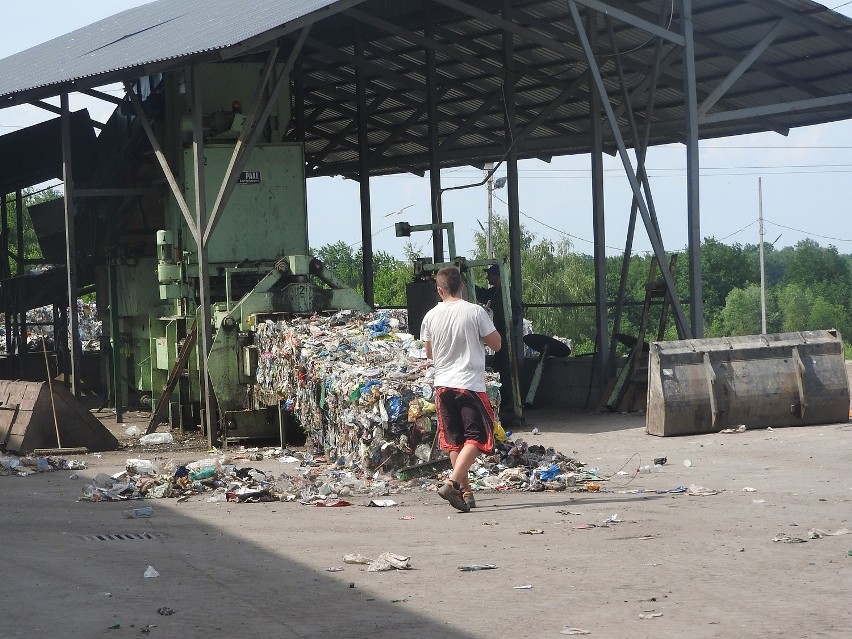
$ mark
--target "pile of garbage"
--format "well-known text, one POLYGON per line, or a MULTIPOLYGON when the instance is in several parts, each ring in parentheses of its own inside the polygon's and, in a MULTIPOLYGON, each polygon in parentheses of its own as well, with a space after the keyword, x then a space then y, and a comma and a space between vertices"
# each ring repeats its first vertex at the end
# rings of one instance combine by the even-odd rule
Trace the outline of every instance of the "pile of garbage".
POLYGON ((125 470, 113 475, 100 473, 84 487, 80 501, 123 501, 141 499, 174 498, 184 500, 194 495, 213 493, 206 501, 224 501, 247 502, 273 501, 278 499, 278 495, 274 493, 275 483, 262 471, 252 468, 238 468, 234 463, 223 463, 228 457, 203 459, 180 466, 170 459, 161 460, 127 459, 125 470))
MULTIPOLYGON (((31 352, 40 352, 44 347, 49 351, 55 350, 54 337, 54 317, 53 306, 46 306, 30 310, 26 312, 27 332, 27 349, 31 352)), ((78 299, 78 329, 83 351, 95 351, 100 350, 100 338, 102 334, 102 323, 98 316, 96 302, 86 302, 78 299)), ((5 315, 0 312, 0 349, 6 349, 5 315)))
MULTIPOLYGON (((426 359, 424 344, 408 333, 405 311, 385 311, 364 314, 353 311, 342 311, 333 315, 265 322, 256 326, 256 343, 260 352, 253 398, 258 405, 274 406, 280 403, 296 417, 316 450, 341 467, 371 470, 381 468, 385 471, 432 459, 436 427, 433 387, 434 371, 426 359)), ((486 375, 486 391, 496 415, 500 404, 499 374, 488 371, 486 375)))
MULTIPOLYGON (((230 502, 249 503, 271 501, 297 502, 304 505, 329 506, 352 505, 344 499, 359 495, 374 497, 431 489, 447 471, 438 471, 411 478, 401 478, 398 473, 345 468, 335 461, 309 452, 275 448, 253 448, 222 453, 185 464, 179 464, 170 459, 127 459, 125 469, 113 475, 101 473, 83 487, 81 500, 93 502, 167 498, 185 500, 197 495, 209 502, 230 502), (237 461, 253 462, 274 459, 284 467, 280 473, 260 470, 251 466, 238 467, 237 461)), ((583 490, 601 480, 598 469, 587 469, 584 464, 553 449, 528 444, 522 440, 512 441, 506 440, 489 456, 481 455, 470 471, 473 490, 583 490)))
POLYGON ((25 476, 58 470, 80 470, 85 469, 89 466, 85 461, 77 460, 71 460, 60 457, 50 456, 39 456, 29 455, 21 457, 10 455, 0 454, 0 475, 11 476, 25 476))

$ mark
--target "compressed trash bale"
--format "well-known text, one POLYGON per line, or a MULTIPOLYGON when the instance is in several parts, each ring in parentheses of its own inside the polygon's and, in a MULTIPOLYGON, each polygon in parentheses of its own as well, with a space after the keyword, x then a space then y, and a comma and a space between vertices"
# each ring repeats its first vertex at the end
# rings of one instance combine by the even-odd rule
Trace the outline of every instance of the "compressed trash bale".
MULTIPOLYGON (((425 439, 431 444, 434 434, 433 371, 422 343, 407 332, 405 312, 398 311, 362 314, 352 311, 342 311, 334 315, 261 322, 255 330, 259 357, 253 396, 257 404, 270 406, 283 401, 285 409, 292 412, 315 445, 323 450, 330 461, 372 469, 381 466, 384 471, 415 464, 414 449, 425 439)), ((488 394, 493 407, 499 406, 498 374, 489 372, 485 375, 488 394)))

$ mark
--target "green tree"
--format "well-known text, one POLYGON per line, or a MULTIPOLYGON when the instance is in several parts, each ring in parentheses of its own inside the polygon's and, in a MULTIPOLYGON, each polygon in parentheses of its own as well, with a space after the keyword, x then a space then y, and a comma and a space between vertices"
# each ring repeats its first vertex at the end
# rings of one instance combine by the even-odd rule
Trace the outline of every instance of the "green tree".
MULTIPOLYGON (((406 306, 405 285, 412 279, 412 267, 383 251, 376 251, 373 255, 373 280, 375 304, 379 306, 406 306)), ((363 280, 363 252, 360 247, 357 251, 343 241, 339 241, 333 244, 325 245, 318 249, 312 249, 312 254, 318 257, 337 278, 363 295, 364 291, 363 280)))
MULTIPOLYGON (((705 322, 711 323, 716 314, 725 306, 728 294, 735 288, 744 288, 750 283, 754 283, 759 277, 759 273, 753 270, 747 255, 739 244, 728 246, 711 237, 705 239, 701 248, 701 261, 703 276, 703 293, 705 322)), ((687 274, 688 270, 685 264, 682 271, 687 274)))
MULTIPOLYGON (((590 258, 572 252, 570 241, 566 238, 560 241, 539 240, 522 226, 520 230, 522 300, 523 304, 559 304, 575 302, 591 302, 594 298, 594 270, 590 258)), ((576 351, 593 350, 595 341, 595 312, 593 307, 557 307, 546 308, 526 308, 524 317, 531 321, 535 332, 550 335, 557 335, 573 339, 576 351)), ((492 222, 495 257, 508 259, 509 255, 508 219, 497 216, 492 222)), ((478 231, 475 235, 475 259, 486 259, 486 236, 478 231)))
MULTIPOLYGON (((36 192, 32 189, 27 189, 22 192, 23 213, 22 217, 23 239, 23 249, 22 253, 24 259, 40 259, 42 255, 38 239, 34 230, 29 212, 28 207, 63 197, 56 189, 50 188, 36 192)), ((11 253, 17 254, 17 235, 18 231, 17 208, 14 194, 7 194, 5 214, 8 226, 8 240, 11 253)), ((10 272, 14 275, 17 271, 17 263, 10 255, 9 260, 10 272)))

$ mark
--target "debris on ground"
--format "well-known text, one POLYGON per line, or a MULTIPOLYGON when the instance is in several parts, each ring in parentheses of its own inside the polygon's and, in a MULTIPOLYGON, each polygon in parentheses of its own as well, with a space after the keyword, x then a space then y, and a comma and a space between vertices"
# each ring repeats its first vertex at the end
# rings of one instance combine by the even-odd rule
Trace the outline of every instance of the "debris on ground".
POLYGON ((30 455, 19 457, 12 455, 0 454, 0 475, 6 475, 25 476, 33 474, 58 470, 82 470, 88 468, 87 462, 76 459, 67 459, 55 456, 38 456, 30 455))

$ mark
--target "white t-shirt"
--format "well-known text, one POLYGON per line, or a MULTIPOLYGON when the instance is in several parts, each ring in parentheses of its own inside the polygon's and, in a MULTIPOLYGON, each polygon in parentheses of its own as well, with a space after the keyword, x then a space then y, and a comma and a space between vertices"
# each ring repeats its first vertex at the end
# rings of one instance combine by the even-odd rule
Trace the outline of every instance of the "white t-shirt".
POLYGON ((455 300, 439 303, 425 314, 421 327, 421 339, 426 342, 431 342, 433 361, 435 372, 434 386, 465 389, 480 392, 485 391, 484 371, 485 365, 485 349, 483 338, 496 330, 492 320, 481 306, 462 300, 455 300))

